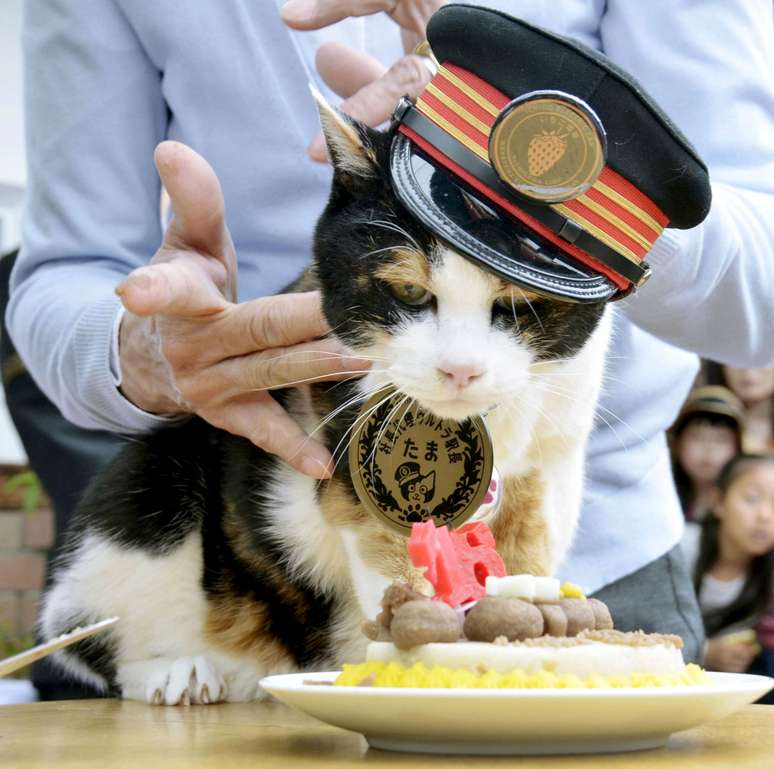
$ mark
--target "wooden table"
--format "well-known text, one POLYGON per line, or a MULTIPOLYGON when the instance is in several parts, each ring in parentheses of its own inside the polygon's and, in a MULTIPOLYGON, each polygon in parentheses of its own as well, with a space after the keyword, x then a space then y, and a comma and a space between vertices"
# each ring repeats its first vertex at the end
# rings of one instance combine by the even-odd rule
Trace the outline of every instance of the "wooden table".
POLYGON ((0 707, 0 766, 21 769, 48 767, 55 769, 130 769, 224 769, 350 765, 421 767, 482 767, 517 766, 521 769, 596 767, 622 769, 654 767, 705 769, 771 769, 774 765, 774 706, 749 706, 727 719, 673 736, 665 749, 603 756, 508 758, 482 758, 414 755, 370 750, 361 736, 330 727, 278 704, 255 703, 183 708, 154 707, 131 701, 93 700, 31 704, 0 707))

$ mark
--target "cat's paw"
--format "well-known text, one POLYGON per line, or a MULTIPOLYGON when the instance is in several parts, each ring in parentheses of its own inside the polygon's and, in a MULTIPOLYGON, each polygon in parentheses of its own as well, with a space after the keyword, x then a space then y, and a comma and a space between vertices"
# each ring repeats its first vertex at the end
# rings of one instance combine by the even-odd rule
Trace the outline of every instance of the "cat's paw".
POLYGON ((209 659, 203 656, 179 658, 175 660, 159 659, 129 663, 122 666, 119 672, 123 696, 128 699, 139 699, 155 705, 171 705, 212 704, 226 700, 227 693, 226 685, 223 678, 209 659))

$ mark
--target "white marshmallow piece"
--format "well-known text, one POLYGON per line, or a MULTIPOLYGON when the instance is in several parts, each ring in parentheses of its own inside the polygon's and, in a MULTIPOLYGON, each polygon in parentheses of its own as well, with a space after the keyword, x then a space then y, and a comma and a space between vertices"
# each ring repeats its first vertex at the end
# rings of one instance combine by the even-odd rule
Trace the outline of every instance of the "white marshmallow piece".
POLYGON ((560 589, 560 582, 558 578, 544 577, 535 577, 535 600, 545 602, 558 602, 561 596, 560 589))
POLYGON ((487 596, 495 597, 499 595, 499 584, 502 578, 494 576, 487 576, 485 580, 485 588, 487 596))
POLYGON ((535 597, 535 576, 528 574, 508 576, 499 579, 497 586, 497 595, 501 597, 517 598, 529 601, 534 601, 535 597))

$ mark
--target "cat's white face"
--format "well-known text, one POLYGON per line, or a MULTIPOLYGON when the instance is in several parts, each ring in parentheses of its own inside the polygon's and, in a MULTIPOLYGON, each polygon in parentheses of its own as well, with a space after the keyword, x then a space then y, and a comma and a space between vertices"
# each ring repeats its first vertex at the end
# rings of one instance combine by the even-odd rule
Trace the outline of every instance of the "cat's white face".
MULTIPOLYGON (((510 307, 511 299, 503 296, 502 282, 449 249, 444 248, 433 255, 424 288, 434 296, 433 306, 424 311, 409 315, 380 339, 371 352, 376 359, 374 366, 403 393, 413 398, 440 417, 458 420, 484 412, 494 406, 518 399, 530 382, 530 367, 534 362, 534 356, 525 340, 520 340, 512 329, 493 322, 493 308, 497 302, 505 309, 510 307)), ((514 299, 514 307, 517 301, 525 310, 526 302, 514 299)))
MULTIPOLYGON (((392 190, 388 171, 390 137, 345 119, 320 102, 321 119, 336 170, 330 201, 318 224, 315 243, 316 269, 322 290, 324 312, 332 328, 357 355, 372 359, 373 371, 358 386, 363 396, 388 383, 438 416, 460 421, 502 405, 521 404, 512 410, 523 415, 534 410, 536 385, 555 362, 573 359, 589 341, 605 308, 598 303, 576 304, 532 293, 504 280, 451 249, 403 208, 392 190)), ((492 208, 458 186, 448 193, 460 205, 471 227, 492 228, 493 237, 505 238, 508 248, 515 248, 492 208)))

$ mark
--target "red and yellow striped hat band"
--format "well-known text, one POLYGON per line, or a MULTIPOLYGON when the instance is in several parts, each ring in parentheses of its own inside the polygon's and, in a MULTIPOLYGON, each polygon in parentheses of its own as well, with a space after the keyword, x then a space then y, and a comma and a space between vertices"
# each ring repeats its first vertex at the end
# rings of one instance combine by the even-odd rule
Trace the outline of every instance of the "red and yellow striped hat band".
MULTIPOLYGON (((512 99, 469 71, 445 62, 419 96, 411 115, 401 117, 400 131, 437 162, 558 247, 610 280, 624 293, 644 281, 649 273, 645 258, 669 220, 653 201, 605 163, 603 153, 594 154, 591 142, 586 147, 574 127, 567 128, 560 119, 555 130, 543 130, 523 143, 524 175, 547 176, 565 154, 573 173, 580 168, 589 183, 568 189, 564 197, 536 199, 513 193, 503 181, 503 169, 492 150, 499 123, 512 99)), ((542 124, 551 127, 553 118, 546 118, 542 124)), ((512 173, 519 175, 518 167, 512 173)))

